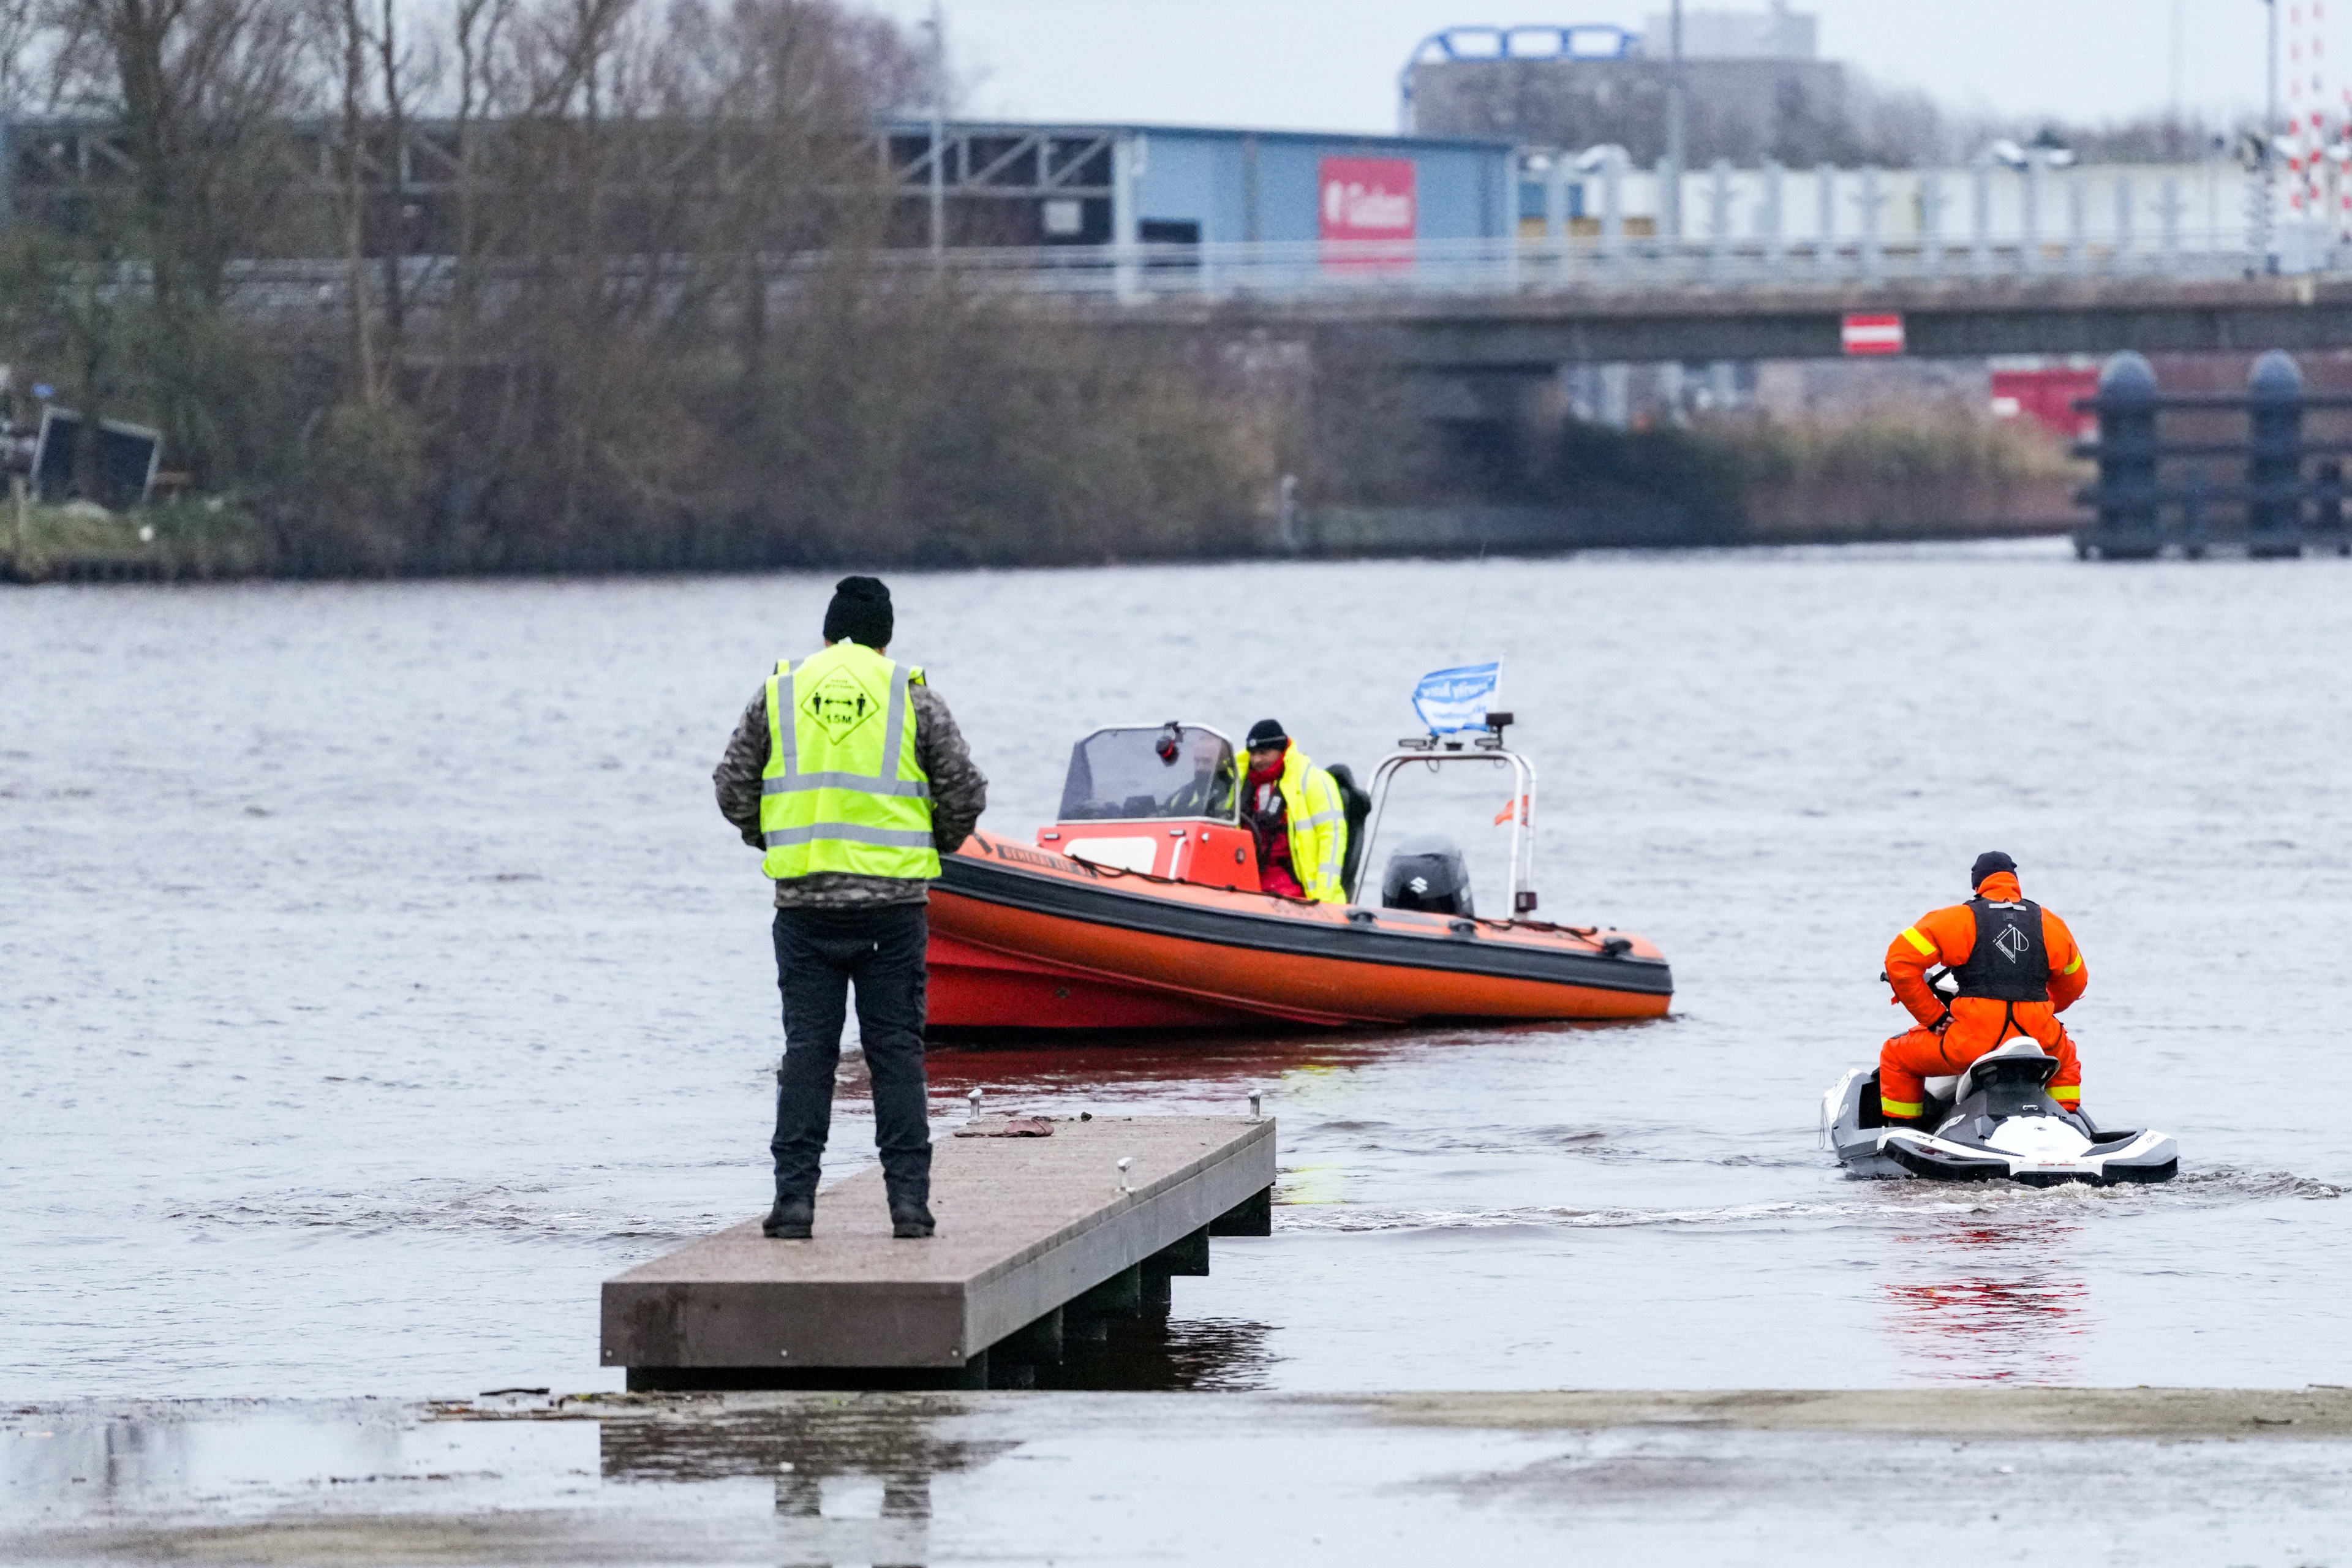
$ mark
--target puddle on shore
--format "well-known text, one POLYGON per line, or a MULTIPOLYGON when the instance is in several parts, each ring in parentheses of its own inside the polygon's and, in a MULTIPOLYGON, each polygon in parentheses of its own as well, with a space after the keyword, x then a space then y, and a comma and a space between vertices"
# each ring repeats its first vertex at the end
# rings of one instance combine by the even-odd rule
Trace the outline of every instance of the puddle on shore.
MULTIPOLYGON (((1871 1539, 1888 1494, 1936 1499, 1938 1540, 1959 1555, 2054 1565, 2136 1552, 2162 1562, 2340 1563, 2352 1542, 2336 1500, 2352 1483, 2352 1442, 2340 1436, 2222 1441, 2224 1429, 2284 1434, 2294 1416, 2231 1414, 2176 1437, 2040 1437, 1750 1427, 1688 1418, 1660 1399, 1630 1394, 1613 1417, 1552 1424, 1511 1396, 1389 1402, 1237 1394, 514 1395, 423 1406, 365 1403, 24 1406, 0 1418, 0 1556, 13 1562, 659 1563, 921 1563, 985 1561, 1200 1563, 1458 1560, 1466 1551, 1514 1556, 1568 1532, 1596 1561, 1643 1550, 1678 1561, 1738 1530, 1746 1563, 1811 1563, 1824 1539, 1871 1539)), ((2275 1410, 2308 1409, 2290 1396, 2255 1396, 2275 1410)))

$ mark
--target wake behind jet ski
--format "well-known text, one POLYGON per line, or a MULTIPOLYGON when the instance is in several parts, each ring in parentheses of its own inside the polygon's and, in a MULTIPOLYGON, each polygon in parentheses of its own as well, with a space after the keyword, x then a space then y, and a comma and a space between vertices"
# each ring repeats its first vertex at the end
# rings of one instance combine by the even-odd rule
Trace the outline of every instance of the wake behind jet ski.
POLYGON ((2085 1113, 2067 1110, 2046 1091, 2061 1064, 2026 1037, 1998 1046, 1954 1077, 1927 1079, 1927 1110, 1917 1121, 1891 1126, 1880 1102, 1878 1070, 1856 1067, 1828 1090, 1822 1107, 1823 1136, 1851 1176, 1918 1178, 1956 1182, 2009 1179, 2031 1185, 2164 1182, 2179 1173, 2177 1145, 2169 1134, 2155 1131, 2100 1130, 2085 1113))

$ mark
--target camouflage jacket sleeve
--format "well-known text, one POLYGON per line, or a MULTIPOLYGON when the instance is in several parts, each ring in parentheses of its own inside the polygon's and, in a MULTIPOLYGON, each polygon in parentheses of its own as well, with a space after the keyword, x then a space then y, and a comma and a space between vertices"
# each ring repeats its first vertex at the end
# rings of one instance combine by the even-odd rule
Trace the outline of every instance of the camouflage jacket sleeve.
POLYGON ((761 847, 760 814, 762 777, 768 762, 770 747, 764 684, 746 709, 712 777, 720 813, 738 828, 747 845, 761 847))
POLYGON ((975 826, 986 805, 986 780, 972 762, 967 745, 946 704, 928 685, 910 686, 917 723, 916 742, 918 762, 932 786, 933 841, 941 854, 954 853, 975 826))

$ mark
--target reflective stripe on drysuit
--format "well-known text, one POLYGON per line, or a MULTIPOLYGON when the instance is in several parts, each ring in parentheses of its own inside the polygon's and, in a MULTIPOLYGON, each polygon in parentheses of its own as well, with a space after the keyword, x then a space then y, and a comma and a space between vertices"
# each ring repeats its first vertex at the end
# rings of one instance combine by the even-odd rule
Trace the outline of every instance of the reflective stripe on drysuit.
MULTIPOLYGON (((1977 910, 1966 903, 1935 910, 1898 935, 1888 949, 1885 969, 1898 1001, 1921 1025, 1887 1041, 1882 1048, 1880 1095, 1885 1114, 1893 1119, 1917 1118, 1925 1109, 1927 1078, 1954 1075, 2008 1038, 2031 1037, 2061 1064, 2047 1091, 2063 1106, 2077 1108, 2081 1099, 2081 1068, 2074 1043, 2055 1017, 2082 995, 2089 979, 2083 956, 2065 923, 2048 910, 2041 910, 2042 957, 2047 963, 2046 999, 2007 999, 1988 995, 1964 995, 1952 1000, 1947 1024, 1945 1004, 1925 977, 1938 963, 1959 973, 1969 966, 1977 938, 1977 910)), ((1981 899, 2001 905, 2023 901, 2015 875, 2005 872, 1988 877, 1978 891, 1981 899)))
POLYGON ((941 868, 932 837, 930 786, 917 758, 916 725, 908 688, 923 680, 922 671, 844 640, 799 663, 781 662, 767 682, 770 752, 762 781, 761 819, 767 876, 782 880, 826 871, 898 879, 938 879, 941 868))
MULTIPOLYGON (((1295 741, 1286 743, 1277 786, 1284 803, 1290 870, 1309 901, 1344 901, 1342 873, 1346 851, 1347 826, 1342 795, 1329 772, 1314 766, 1295 741)), ((1245 779, 1244 788, 1253 787, 1245 779)))

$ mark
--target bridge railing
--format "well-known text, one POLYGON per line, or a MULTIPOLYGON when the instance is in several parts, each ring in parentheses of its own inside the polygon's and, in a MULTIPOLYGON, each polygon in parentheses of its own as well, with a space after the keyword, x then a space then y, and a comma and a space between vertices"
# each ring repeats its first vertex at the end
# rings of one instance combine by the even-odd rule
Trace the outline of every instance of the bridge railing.
MULTIPOLYGON (((910 282, 944 275, 973 291, 1088 309, 1251 299, 1349 303, 1442 297, 1521 298, 1853 294, 1858 289, 1926 285, 1962 290, 2071 280, 2241 281, 2276 270, 2233 235, 2182 234, 2175 244, 1931 244, 1679 242, 1649 237, 1385 241, 884 249, 853 258, 818 252, 762 258, 772 288, 787 296, 814 275, 845 264, 910 282)), ((352 273, 344 260, 316 258, 242 261, 226 269, 231 298, 247 310, 279 312, 348 309, 352 273)), ((711 266, 709 257, 614 257, 602 263, 612 279, 685 291, 711 266)), ((445 303, 462 269, 450 256, 408 255, 397 266, 407 302, 427 309, 445 303)), ((2296 270, 2306 277, 2352 279, 2352 247, 2313 246, 2296 270)), ((467 275, 493 291, 512 286, 528 264, 493 258, 474 264, 467 275)), ((102 289, 146 288, 144 270, 124 263, 109 268, 102 289)), ((362 271, 370 296, 386 285, 380 258, 362 271)))
MULTIPOLYGON (((2250 254, 2241 232, 2179 233, 2168 243, 2097 241, 1906 243, 1665 240, 1647 237, 1339 242, 1273 242, 898 250, 881 252, 879 265, 892 270, 940 270, 992 291, 1124 301, 1274 298, 1591 293, 1843 291, 1880 284, 1993 285, 2073 279, 2148 279, 2189 282, 2241 279, 2277 269, 2273 259, 2250 254)), ((2315 243, 2304 247, 2294 271, 2321 275, 2352 273, 2352 247, 2315 243)))

